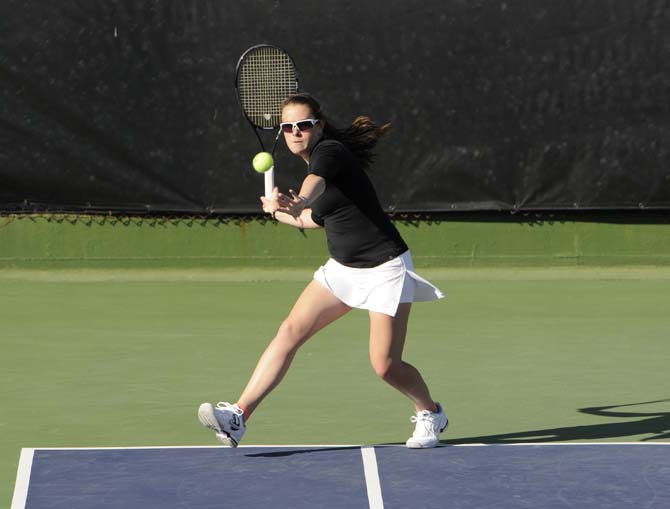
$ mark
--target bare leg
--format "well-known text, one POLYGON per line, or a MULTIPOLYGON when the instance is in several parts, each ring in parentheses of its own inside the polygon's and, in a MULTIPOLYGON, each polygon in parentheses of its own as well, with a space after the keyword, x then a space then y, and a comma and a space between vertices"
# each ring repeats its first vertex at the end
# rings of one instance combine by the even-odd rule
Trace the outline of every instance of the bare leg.
POLYGON ((417 411, 433 409, 434 402, 428 388, 419 372, 416 368, 402 360, 402 356, 411 308, 411 303, 401 303, 395 317, 370 311, 370 357, 373 368, 379 377, 408 397, 413 403, 417 411))
POLYGON ((252 375, 237 404, 245 410, 246 421, 260 403, 281 381, 288 370, 292 361, 300 346, 321 329, 345 314, 351 309, 334 296, 330 291, 314 279, 305 289, 296 302, 289 315, 281 325, 276 335, 260 358, 252 375))

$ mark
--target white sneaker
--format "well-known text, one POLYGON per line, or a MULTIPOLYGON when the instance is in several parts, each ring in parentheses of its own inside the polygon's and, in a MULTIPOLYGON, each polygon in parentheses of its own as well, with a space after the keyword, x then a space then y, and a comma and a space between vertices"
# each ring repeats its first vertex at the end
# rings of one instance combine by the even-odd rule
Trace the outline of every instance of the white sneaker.
POLYGON ((411 422, 416 423, 415 431, 412 436, 406 441, 406 447, 414 449, 436 447, 439 443, 439 434, 448 428, 448 419, 441 405, 437 402, 438 411, 434 413, 427 410, 420 411, 410 418, 411 422))
POLYGON ((243 411, 236 405, 232 405, 225 402, 219 402, 216 407, 209 403, 202 403, 199 408, 198 413, 198 420, 205 426, 215 431, 217 439, 223 444, 230 447, 237 447, 246 430, 246 426, 244 422, 243 411))

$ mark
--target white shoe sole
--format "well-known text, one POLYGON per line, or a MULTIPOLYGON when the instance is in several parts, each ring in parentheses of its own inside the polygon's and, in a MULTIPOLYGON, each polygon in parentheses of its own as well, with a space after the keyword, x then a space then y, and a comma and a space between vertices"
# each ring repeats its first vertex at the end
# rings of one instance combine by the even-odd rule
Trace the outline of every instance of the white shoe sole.
POLYGON ((216 437, 219 442, 225 446, 235 448, 238 446, 238 443, 230 436, 224 432, 220 432, 222 433, 216 433, 216 437))
POLYGON ((202 425, 214 431, 217 439, 220 442, 224 445, 233 448, 238 446, 238 442, 233 439, 229 434, 222 430, 220 424, 216 418, 213 405, 210 403, 202 403, 199 408, 198 413, 198 418, 202 425))
POLYGON ((410 449, 423 449, 434 448, 438 446, 440 442, 437 439, 436 441, 428 443, 413 442, 409 442, 409 440, 406 444, 406 447, 410 449))

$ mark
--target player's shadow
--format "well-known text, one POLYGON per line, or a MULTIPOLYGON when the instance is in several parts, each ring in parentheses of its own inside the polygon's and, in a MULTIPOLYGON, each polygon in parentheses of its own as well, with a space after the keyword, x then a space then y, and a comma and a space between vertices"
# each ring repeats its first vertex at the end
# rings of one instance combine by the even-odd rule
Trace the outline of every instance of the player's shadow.
POLYGON ((347 450, 360 449, 360 446, 323 447, 315 446, 305 446, 303 447, 297 446, 288 450, 281 450, 269 452, 251 453, 245 454, 246 457, 283 457, 304 454, 328 452, 347 450))
POLYGON ((670 439, 670 412, 647 412, 613 411, 611 409, 636 406, 670 401, 670 399, 628 404, 581 408, 579 412, 591 415, 626 419, 641 418, 633 421, 613 422, 591 425, 551 428, 529 431, 493 435, 475 436, 441 441, 442 444, 462 444, 481 443, 490 444, 535 443, 622 438, 643 435, 655 435, 644 439, 640 441, 670 439))

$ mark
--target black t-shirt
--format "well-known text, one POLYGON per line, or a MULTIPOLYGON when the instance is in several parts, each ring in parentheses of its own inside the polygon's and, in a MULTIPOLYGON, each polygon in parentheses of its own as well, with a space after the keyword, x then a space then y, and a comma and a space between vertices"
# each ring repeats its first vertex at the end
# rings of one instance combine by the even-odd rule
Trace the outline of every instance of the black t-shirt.
POLYGON ((408 249, 399 233, 382 209, 372 183, 356 158, 343 144, 335 140, 321 140, 311 151, 308 172, 321 177, 326 180, 326 190, 310 204, 312 211, 312 219, 325 229, 330 256, 344 265, 357 268, 374 267, 400 255, 408 249))

